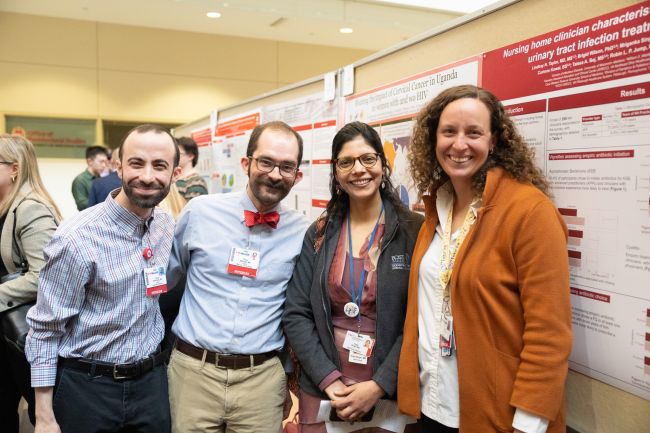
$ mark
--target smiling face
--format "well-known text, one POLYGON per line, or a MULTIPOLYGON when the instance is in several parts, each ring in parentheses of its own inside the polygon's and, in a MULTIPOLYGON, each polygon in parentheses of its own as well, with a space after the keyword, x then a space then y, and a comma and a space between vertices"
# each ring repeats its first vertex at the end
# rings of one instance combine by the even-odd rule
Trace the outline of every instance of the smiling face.
POLYGON ((258 164, 259 160, 267 161, 273 164, 285 164, 298 168, 299 144, 294 135, 278 129, 267 128, 259 136, 256 149, 249 157, 243 157, 241 161, 242 168, 248 175, 249 179, 247 189, 249 197, 259 212, 265 212, 274 208, 283 199, 287 196, 293 186, 302 180, 302 173, 297 170, 290 176, 283 176, 278 166, 274 167, 270 172, 260 170, 258 164))
MULTIPOLYGON (((380 193, 379 189, 382 181, 383 173, 383 167, 381 159, 379 157, 373 166, 369 167, 364 166, 359 160, 355 160, 351 169, 347 171, 336 168, 336 180, 341 189, 347 193, 351 202, 356 201, 367 201, 380 199, 380 193)), ((349 158, 358 158, 365 154, 369 154, 376 155, 376 150, 360 135, 345 143, 336 157, 339 161, 349 158)))
POLYGON ((491 133, 490 122, 490 112, 484 103, 477 99, 471 98, 462 98, 449 103, 442 111, 436 133, 436 146, 435 150, 436 158, 443 170, 449 177, 456 190, 471 186, 473 176, 477 173, 486 161, 490 151, 494 145, 494 138, 491 133))
POLYGON ((153 208, 161 202, 167 195, 171 184, 176 178, 180 171, 180 167, 174 168, 175 146, 170 136, 167 134, 151 131, 143 133, 133 132, 127 137, 122 148, 121 162, 119 171, 122 179, 122 190, 116 199, 125 208, 142 217, 148 216, 153 208))

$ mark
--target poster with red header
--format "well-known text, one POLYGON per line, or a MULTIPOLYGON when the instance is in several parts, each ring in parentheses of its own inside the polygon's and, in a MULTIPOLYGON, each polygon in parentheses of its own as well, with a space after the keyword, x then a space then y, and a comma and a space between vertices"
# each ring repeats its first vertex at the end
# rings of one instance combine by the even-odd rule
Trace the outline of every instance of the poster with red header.
POLYGON ((210 179, 213 171, 213 164, 211 144, 212 144, 212 129, 209 127, 205 127, 191 132, 191 138, 197 143, 199 158, 196 167, 197 172, 203 177, 209 188, 211 183, 210 179))
POLYGON ((245 156, 249 138, 252 131, 260 122, 260 110, 256 109, 239 115, 219 120, 214 134, 212 148, 213 154, 212 159, 214 166, 214 170, 211 176, 211 192, 227 192, 243 190, 247 183, 247 177, 240 165, 241 158, 245 156))
POLYGON ((553 199, 569 230, 567 258, 571 272, 570 287, 572 300, 574 345, 570 360, 570 368, 649 400, 650 400, 650 211, 650 2, 647 1, 486 53, 482 63, 482 85, 498 96, 530 146, 535 150, 537 162, 546 174, 552 188, 553 199))
POLYGON ((300 169, 303 175, 302 181, 295 185, 283 201, 284 204, 303 213, 308 219, 315 219, 321 214, 330 197, 329 190, 329 160, 332 140, 336 132, 339 102, 337 98, 331 101, 324 101, 321 93, 315 94, 286 101, 264 107, 262 113, 264 122, 276 120, 284 121, 296 130, 303 140, 303 155, 300 169))

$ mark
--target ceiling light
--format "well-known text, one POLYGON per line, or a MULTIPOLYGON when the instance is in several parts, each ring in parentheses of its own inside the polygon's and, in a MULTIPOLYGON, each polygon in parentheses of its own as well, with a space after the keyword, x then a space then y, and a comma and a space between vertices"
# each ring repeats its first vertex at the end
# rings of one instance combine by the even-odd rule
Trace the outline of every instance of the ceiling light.
POLYGON ((221 13, 217 12, 208 12, 207 14, 206 12, 206 16, 210 18, 219 18, 221 17, 221 13))
POLYGON ((349 27, 343 27, 339 29, 340 33, 347 34, 353 33, 353 29, 349 27))

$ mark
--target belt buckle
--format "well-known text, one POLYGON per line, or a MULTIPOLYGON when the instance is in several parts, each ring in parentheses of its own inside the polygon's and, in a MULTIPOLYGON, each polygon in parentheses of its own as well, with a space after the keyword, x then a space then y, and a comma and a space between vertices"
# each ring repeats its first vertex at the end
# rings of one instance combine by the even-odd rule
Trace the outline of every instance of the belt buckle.
POLYGON ((120 375, 118 372, 118 364, 115 364, 113 367, 113 379, 116 380, 127 379, 130 377, 127 375, 120 375))

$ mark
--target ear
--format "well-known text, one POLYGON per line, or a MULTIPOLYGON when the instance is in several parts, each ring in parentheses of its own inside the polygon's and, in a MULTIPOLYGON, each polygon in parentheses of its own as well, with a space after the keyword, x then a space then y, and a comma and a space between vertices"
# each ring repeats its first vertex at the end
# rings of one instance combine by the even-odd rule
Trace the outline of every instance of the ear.
POLYGON ((12 177, 17 177, 18 173, 18 165, 17 163, 13 163, 11 166, 11 170, 10 175, 12 177))
POLYGON ((182 167, 178 166, 173 170, 171 181, 175 183, 180 175, 182 171, 182 167))
POLYGON ((296 174, 293 185, 294 186, 302 180, 303 176, 303 172, 301 171, 297 171, 296 174))
POLYGON ((118 175, 122 180, 123 176, 123 168, 121 159, 118 159, 116 162, 116 166, 115 170, 117 171, 118 175))
POLYGON ((245 156, 241 158, 240 163, 243 171, 247 174, 248 174, 250 165, 250 159, 247 157, 245 156))

